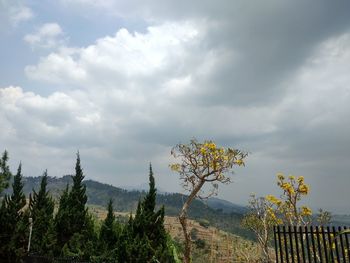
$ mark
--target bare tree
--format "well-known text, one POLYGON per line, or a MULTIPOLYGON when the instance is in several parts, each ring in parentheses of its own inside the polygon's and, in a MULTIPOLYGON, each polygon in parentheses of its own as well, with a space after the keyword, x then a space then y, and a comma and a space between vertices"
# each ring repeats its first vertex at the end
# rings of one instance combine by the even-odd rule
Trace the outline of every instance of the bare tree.
POLYGON ((248 154, 240 150, 228 148, 217 147, 215 143, 211 141, 205 141, 201 143, 194 139, 188 144, 178 144, 172 149, 171 153, 175 158, 179 159, 179 163, 174 163, 170 165, 171 169, 179 173, 182 184, 185 190, 189 191, 189 195, 184 203, 179 216, 180 223, 181 223, 185 239, 184 263, 191 263, 191 238, 187 226, 188 209, 191 203, 196 197, 204 199, 217 194, 218 188, 218 183, 222 183, 227 184, 231 182, 228 173, 233 172, 233 166, 244 166, 244 160, 248 154), (202 188, 206 182, 212 185, 208 191, 203 191, 202 188))

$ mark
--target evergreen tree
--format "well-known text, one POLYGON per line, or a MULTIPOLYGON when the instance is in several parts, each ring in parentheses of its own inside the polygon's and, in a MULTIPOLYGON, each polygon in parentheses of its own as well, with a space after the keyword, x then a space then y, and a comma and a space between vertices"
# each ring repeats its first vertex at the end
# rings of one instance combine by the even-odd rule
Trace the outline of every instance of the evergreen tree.
POLYGON ((87 203, 86 187, 82 182, 84 178, 83 171, 81 167, 80 160, 80 156, 78 151, 75 169, 75 174, 76 175, 72 176, 73 182, 72 188, 69 194, 69 208, 72 212, 70 216, 71 223, 70 228, 71 233, 79 233, 83 231, 86 226, 87 214, 86 201, 87 203))
POLYGON ((39 192, 33 191, 33 195, 30 195, 29 209, 30 215, 33 221, 33 225, 31 243, 31 251, 43 255, 52 254, 54 243, 53 221, 54 203, 46 188, 47 186, 47 171, 45 171, 42 178, 40 187, 39 192))
POLYGON ((75 169, 75 174, 73 177, 72 175, 73 183, 71 190, 69 192, 68 185, 66 190, 63 194, 60 200, 60 207, 55 219, 55 225, 57 236, 57 240, 58 248, 64 256, 72 256, 84 259, 88 259, 93 254, 94 242, 96 242, 97 238, 94 228, 94 221, 88 212, 86 205, 87 200, 86 187, 82 182, 84 178, 83 171, 81 167, 79 153, 78 151, 75 169))
POLYGON ((106 246, 107 249, 109 250, 113 248, 117 242, 118 236, 116 223, 114 214, 113 209, 113 202, 111 199, 108 204, 108 211, 106 219, 103 222, 101 227, 100 234, 99 238, 101 243, 106 246))
POLYGON ((11 179, 12 174, 11 174, 8 163, 8 154, 6 150, 5 150, 0 160, 0 197, 2 192, 2 191, 7 188, 8 188, 10 179, 11 179))
POLYGON ((68 228, 69 222, 69 209, 68 211, 69 188, 68 183, 65 189, 62 193, 59 200, 59 206, 58 211, 55 217, 54 222, 56 237, 56 246, 55 255, 60 254, 62 248, 63 248, 64 244, 68 242, 71 235, 66 229, 68 228))
POLYGON ((164 227, 164 207, 155 212, 156 204, 156 193, 155 182, 151 165, 150 164, 149 179, 149 191, 143 200, 138 203, 136 214, 134 219, 129 222, 128 227, 130 233, 132 254, 134 258, 144 259, 140 261, 132 261, 135 262, 150 262, 158 260, 160 262, 173 262, 173 257, 168 245, 168 236, 164 227))
POLYGON ((26 204, 26 200, 23 191, 22 175, 21 168, 21 163, 19 166, 12 185, 12 193, 10 196, 6 195, 2 202, 2 206, 0 210, 0 225, 1 233, 0 258, 6 259, 10 262, 18 262, 24 255, 26 251, 26 247, 28 240, 28 223, 29 219, 28 214, 23 210, 26 204))
POLYGON ((120 224, 116 222, 113 210, 113 202, 111 199, 108 204, 108 211, 106 219, 103 222, 100 230, 99 241, 99 254, 101 255, 100 260, 108 262, 114 262, 118 261, 118 259, 120 252, 120 246, 119 242, 120 242, 119 236, 120 236, 122 230, 120 224))

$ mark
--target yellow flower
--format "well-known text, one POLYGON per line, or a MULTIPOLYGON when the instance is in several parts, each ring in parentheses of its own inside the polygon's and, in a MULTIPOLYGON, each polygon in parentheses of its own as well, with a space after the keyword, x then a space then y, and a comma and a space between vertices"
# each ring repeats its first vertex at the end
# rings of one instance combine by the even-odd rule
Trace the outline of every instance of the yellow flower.
POLYGON ((216 148, 216 144, 214 143, 210 143, 209 146, 210 149, 215 149, 216 148))
POLYGON ((180 164, 172 164, 171 163, 170 168, 172 171, 176 171, 176 172, 180 171, 180 164))
POLYGON ((278 173, 277 176, 279 180, 284 180, 285 178, 283 174, 282 173, 278 173))
POLYGON ((243 160, 239 159, 240 160, 236 160, 235 163, 239 166, 244 165, 244 164, 243 160))
POLYGON ((301 185, 300 185, 299 189, 298 189, 301 194, 306 195, 308 194, 309 190, 309 189, 308 185, 303 184, 301 185))
POLYGON ((276 197, 273 195, 267 195, 265 198, 266 200, 278 206, 282 203, 281 200, 280 200, 276 197))
POLYGON ((289 183, 283 183, 281 186, 284 190, 290 193, 294 192, 294 190, 291 184, 289 183))
POLYGON ((307 216, 311 216, 312 215, 312 211, 309 207, 303 206, 302 209, 302 215, 307 216))

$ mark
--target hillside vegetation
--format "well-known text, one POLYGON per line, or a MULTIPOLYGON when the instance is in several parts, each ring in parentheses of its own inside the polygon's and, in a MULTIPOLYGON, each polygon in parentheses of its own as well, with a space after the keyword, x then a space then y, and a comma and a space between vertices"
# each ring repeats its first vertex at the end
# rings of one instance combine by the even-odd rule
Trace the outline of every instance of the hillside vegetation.
MULTIPOLYGON (((217 199, 209 199, 207 204, 199 200, 194 200, 189 211, 189 218, 201 221, 208 221, 209 225, 230 233, 236 234, 249 239, 253 239, 252 233, 246 229, 242 228, 240 224, 244 214, 245 208, 240 206, 231 204, 230 202, 217 199)), ((136 210, 138 201, 145 195, 145 192, 135 191, 129 191, 110 185, 91 180, 85 180, 84 182, 88 199, 87 203, 91 205, 96 205, 105 207, 109 199, 112 198, 114 202, 114 207, 116 211, 129 213, 136 210)), ((157 194, 157 207, 165 205, 165 214, 168 216, 177 216, 185 198, 184 195, 177 193, 170 193, 166 194, 157 194)), ((48 189, 53 196, 57 198, 63 191, 68 184, 72 185, 71 176, 68 175, 60 178, 52 177, 48 177, 48 189)), ((30 193, 34 189, 38 189, 41 179, 40 175, 39 177, 23 177, 24 186, 23 190, 26 195, 30 193)))

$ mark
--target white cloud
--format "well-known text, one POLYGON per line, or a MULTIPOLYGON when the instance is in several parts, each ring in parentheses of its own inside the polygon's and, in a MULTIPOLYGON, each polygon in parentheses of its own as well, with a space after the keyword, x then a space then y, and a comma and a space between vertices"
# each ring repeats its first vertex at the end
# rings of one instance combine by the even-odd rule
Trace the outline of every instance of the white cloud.
POLYGON ((33 48, 53 48, 57 47, 61 45, 65 42, 64 35, 64 33, 59 24, 55 23, 46 23, 41 26, 36 32, 32 34, 28 34, 24 36, 24 41, 25 41, 30 44, 33 48))
POLYGON ((14 27, 18 26, 21 23, 32 19, 34 16, 32 9, 28 7, 24 1, 20 0, 1 0, 0 3, 0 22, 6 25, 7 24, 12 25, 10 26, 14 27))
POLYGON ((12 24, 16 26, 17 25, 22 22, 32 19, 34 16, 34 15, 31 9, 28 7, 21 5, 19 6, 10 8, 10 20, 12 24))
MULTIPOLYGON (((20 138, 27 138, 29 142, 33 140, 40 144, 42 139, 46 143, 52 143, 57 146, 55 140, 59 141, 62 137, 69 136, 75 129, 86 127, 84 128, 92 127, 98 124, 100 120, 98 111, 93 106, 89 106, 90 104, 86 96, 79 94, 69 94, 61 92, 55 92, 47 97, 43 97, 32 92, 26 92, 20 87, 9 86, 5 88, 0 89, 0 107, 2 117, 7 118, 8 122, 12 123, 12 127, 20 138)), ((4 132, 8 127, 4 127, 4 132)))
POLYGON ((51 53, 50 55, 44 58, 41 58, 39 64, 36 66, 28 66, 25 68, 25 72, 29 78, 36 80, 41 80, 49 82, 60 83, 83 83, 86 78, 86 72, 72 57, 63 54, 51 53))
MULTIPOLYGON (((195 26, 187 21, 183 23, 173 23, 157 26, 149 27, 146 33, 130 33, 125 29, 121 29, 112 37, 108 36, 97 40, 95 44, 84 48, 77 49, 72 52, 67 52, 67 49, 61 49, 59 52, 53 53, 41 59, 38 65, 27 66, 25 70, 28 77, 33 79, 54 82, 60 82, 60 81, 73 83, 78 86, 85 85, 96 87, 96 85, 108 85, 122 89, 126 83, 124 79, 130 79, 130 85, 140 78, 144 78, 148 76, 153 76, 158 72, 174 71, 169 74, 176 74, 188 55, 187 53, 200 38, 199 33, 195 26), (83 81, 88 79, 88 83, 83 81)), ((40 30, 39 34, 31 37, 27 36, 26 39, 34 43, 40 43, 45 31, 40 30)), ((62 32, 56 27, 55 32, 59 34, 62 32)))

